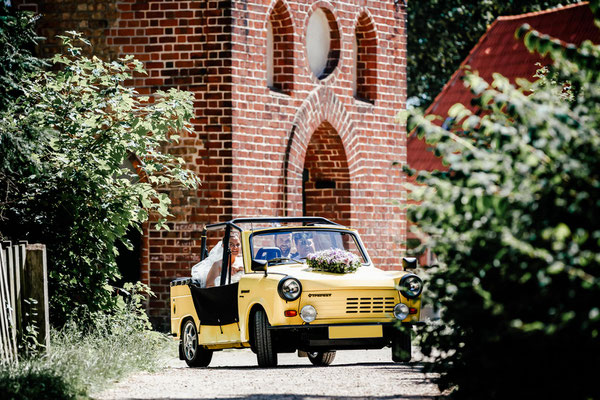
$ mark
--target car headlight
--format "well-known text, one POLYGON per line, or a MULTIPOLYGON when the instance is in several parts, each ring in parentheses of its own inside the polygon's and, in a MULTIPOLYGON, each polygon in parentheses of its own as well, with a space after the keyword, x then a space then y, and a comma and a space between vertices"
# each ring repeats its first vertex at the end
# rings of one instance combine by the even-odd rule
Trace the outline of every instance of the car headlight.
POLYGON ((401 278, 400 283, 400 291, 402 295, 408 298, 414 298, 418 297, 421 293, 423 288, 423 283, 421 279, 417 275, 411 274, 407 274, 401 278))
POLYGON ((407 305, 400 303, 399 303, 395 305, 393 312, 395 317, 399 320, 404 320, 409 315, 410 311, 409 307, 407 305))
POLYGON ((279 283, 278 288, 278 292, 281 298, 287 301, 291 301, 295 300, 300 296, 302 289, 300 281, 295 278, 289 277, 284 277, 279 283))
POLYGON ((305 305, 301 310, 300 315, 303 321, 309 323, 315 320, 317 315, 317 312, 315 308, 311 305, 305 305))

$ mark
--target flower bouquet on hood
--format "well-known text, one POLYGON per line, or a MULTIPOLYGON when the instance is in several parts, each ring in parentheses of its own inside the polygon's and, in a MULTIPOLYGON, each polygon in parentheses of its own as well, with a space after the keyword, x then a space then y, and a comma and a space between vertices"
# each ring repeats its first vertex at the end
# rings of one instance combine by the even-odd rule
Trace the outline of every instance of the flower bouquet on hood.
POLYGON ((347 273, 356 271, 361 265, 359 257, 352 253, 341 249, 329 249, 327 250, 319 251, 314 253, 308 254, 306 261, 308 266, 310 266, 313 270, 336 273, 347 273))

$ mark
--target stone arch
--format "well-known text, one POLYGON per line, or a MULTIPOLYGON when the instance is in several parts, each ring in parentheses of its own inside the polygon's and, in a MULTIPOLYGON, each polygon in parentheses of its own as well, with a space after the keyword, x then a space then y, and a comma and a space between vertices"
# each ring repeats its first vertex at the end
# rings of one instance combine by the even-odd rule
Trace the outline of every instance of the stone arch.
POLYGON ((356 146, 356 136, 354 132, 354 124, 343 104, 332 91, 326 87, 322 86, 310 93, 295 115, 287 141, 282 173, 283 177, 283 196, 281 204, 283 215, 302 216, 302 188, 304 168, 308 149, 314 133, 320 128, 329 127, 334 131, 339 139, 339 154, 343 154, 345 159, 345 167, 348 171, 349 191, 351 199, 352 178, 357 167, 356 146))
POLYGON ((290 93, 293 89, 294 65, 294 26, 291 13, 287 4, 282 0, 277 0, 268 14, 268 19, 266 23, 267 37, 267 85, 272 89, 286 93, 290 93))
POLYGON ((304 161, 302 193, 303 216, 321 216, 346 226, 350 225, 351 215, 351 183, 346 154, 340 137, 335 129, 326 119, 317 128, 313 133, 308 144, 304 161))
POLYGON ((377 95, 377 69, 378 65, 377 58, 377 37, 375 25, 372 18, 366 10, 359 15, 355 25, 355 36, 354 53, 355 69, 354 73, 355 85, 355 97, 362 100, 374 103, 377 95))

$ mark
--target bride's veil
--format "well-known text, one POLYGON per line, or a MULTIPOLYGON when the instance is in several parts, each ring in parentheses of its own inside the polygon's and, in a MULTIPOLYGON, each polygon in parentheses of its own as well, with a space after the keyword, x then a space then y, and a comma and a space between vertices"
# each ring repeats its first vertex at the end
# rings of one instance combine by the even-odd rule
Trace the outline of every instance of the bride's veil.
POLYGON ((198 280, 201 287, 206 287, 206 279, 209 272, 213 264, 218 261, 222 260, 223 250, 222 245, 222 241, 219 241, 210 252, 207 258, 196 264, 192 268, 191 274, 194 279, 198 280))

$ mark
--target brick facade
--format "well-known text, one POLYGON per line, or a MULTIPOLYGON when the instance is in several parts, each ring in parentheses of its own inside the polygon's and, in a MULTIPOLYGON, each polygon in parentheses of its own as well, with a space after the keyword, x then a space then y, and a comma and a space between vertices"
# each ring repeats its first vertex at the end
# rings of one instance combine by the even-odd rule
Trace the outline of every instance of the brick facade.
POLYGON ((168 316, 168 286, 171 279, 188 274, 199 253, 199 232, 203 225, 240 216, 278 216, 323 215, 358 229, 374 262, 384 268, 398 268, 406 236, 405 215, 399 204, 404 203, 403 175, 391 163, 406 161, 406 140, 404 128, 394 121, 395 114, 406 106, 406 56, 405 11, 401 2, 373 0, 310 1, 306 0, 90 1, 50 0, 38 9, 46 14, 40 24, 69 29, 78 29, 93 36, 100 52, 105 57, 132 54, 144 62, 149 74, 130 82, 143 94, 173 86, 195 93, 194 135, 185 138, 170 150, 184 158, 202 180, 202 187, 194 192, 171 191, 173 219, 170 232, 149 231, 143 241, 142 276, 158 295, 150 304, 150 312, 155 319, 164 321, 168 316), (329 75, 321 80, 311 72, 304 44, 308 19, 317 8, 323 9, 338 33, 332 35, 329 75), (273 29, 273 85, 267 86, 267 32, 269 20, 273 29), (355 96, 352 80, 355 75, 357 80, 355 96), (67 21, 57 26, 49 20, 67 21))

